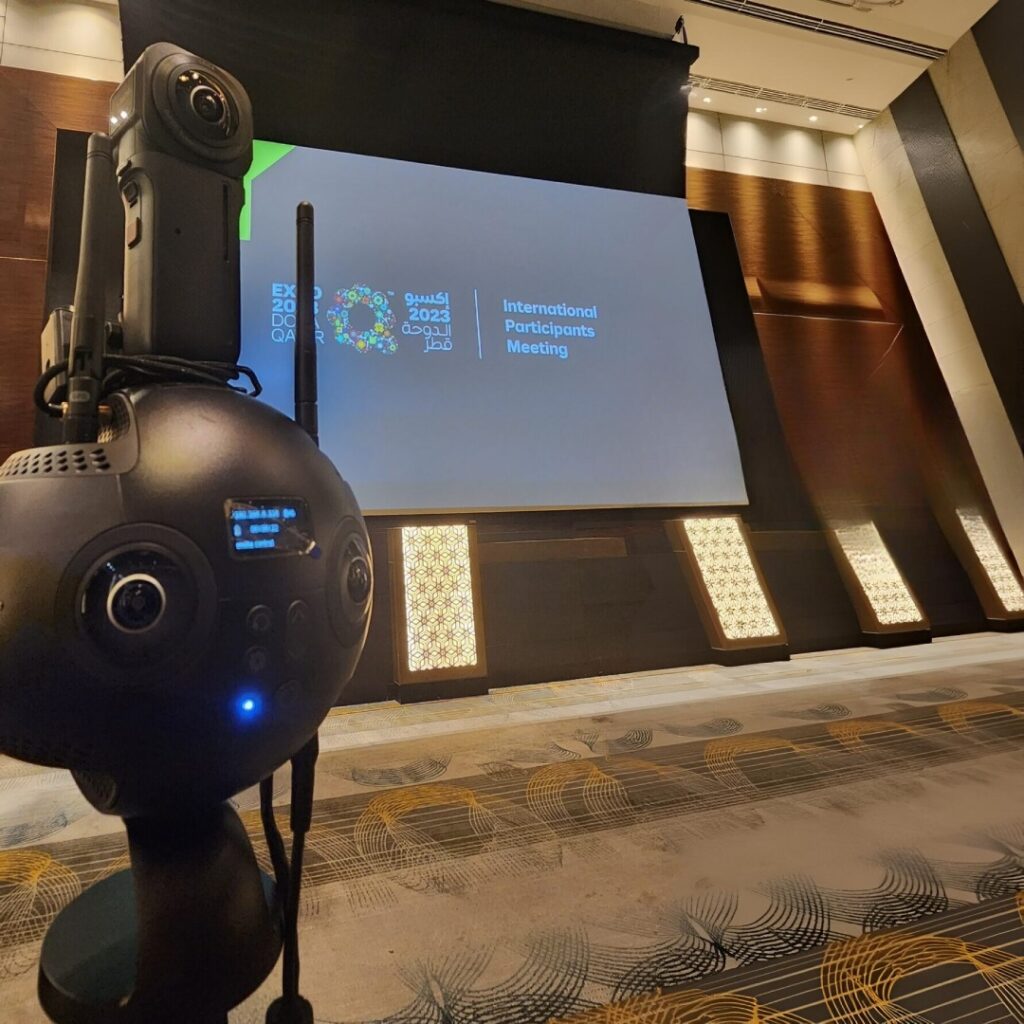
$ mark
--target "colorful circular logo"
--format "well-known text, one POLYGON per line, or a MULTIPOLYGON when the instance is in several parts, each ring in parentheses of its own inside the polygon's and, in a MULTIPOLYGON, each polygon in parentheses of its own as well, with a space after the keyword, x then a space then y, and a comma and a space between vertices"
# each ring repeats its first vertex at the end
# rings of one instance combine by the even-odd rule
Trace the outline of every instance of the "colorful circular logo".
POLYGON ((350 346, 363 353, 375 351, 385 354, 392 354, 397 351, 398 346, 392 332, 397 320, 385 294, 361 283, 335 292, 334 303, 327 311, 327 319, 339 344, 350 346), (366 320, 372 317, 372 325, 365 329, 354 329, 351 322, 353 310, 365 310, 366 320))

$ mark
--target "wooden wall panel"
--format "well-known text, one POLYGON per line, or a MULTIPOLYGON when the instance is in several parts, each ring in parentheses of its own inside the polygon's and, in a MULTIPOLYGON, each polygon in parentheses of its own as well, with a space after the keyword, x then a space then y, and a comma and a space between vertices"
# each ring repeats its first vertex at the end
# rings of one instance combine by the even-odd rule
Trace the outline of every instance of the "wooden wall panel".
POLYGON ((34 417, 32 387, 39 374, 39 337, 45 289, 46 267, 45 261, 0 257, 0 440, 0 461, 4 460, 10 453, 31 443, 34 417))
POLYGON ((687 188, 691 207, 730 213, 746 282, 754 299, 755 321, 787 443, 815 507, 824 520, 867 517, 876 522, 938 632, 981 626, 983 619, 977 598, 938 524, 942 512, 964 502, 984 509, 994 523, 988 498, 873 199, 868 193, 690 168, 687 188), (773 302, 772 294, 785 296, 784 302, 773 302))
POLYGON ((107 122, 107 104, 114 85, 18 69, 0 68, 0 223, 0 387, 0 462, 14 451, 31 444, 34 418, 30 392, 39 373, 39 335, 45 319, 44 301, 57 130, 66 129, 85 131, 103 130, 107 122))

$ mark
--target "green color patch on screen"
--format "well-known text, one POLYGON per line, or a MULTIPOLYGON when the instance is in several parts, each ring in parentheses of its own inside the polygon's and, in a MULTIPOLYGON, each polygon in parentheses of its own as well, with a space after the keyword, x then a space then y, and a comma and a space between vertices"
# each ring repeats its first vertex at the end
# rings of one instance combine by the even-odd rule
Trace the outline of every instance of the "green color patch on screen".
POLYGON ((242 241, 250 240, 251 234, 252 184, 255 179, 296 148, 292 145, 260 140, 253 140, 253 158, 249 169, 243 178, 244 194, 244 204, 240 213, 239 236, 242 241))

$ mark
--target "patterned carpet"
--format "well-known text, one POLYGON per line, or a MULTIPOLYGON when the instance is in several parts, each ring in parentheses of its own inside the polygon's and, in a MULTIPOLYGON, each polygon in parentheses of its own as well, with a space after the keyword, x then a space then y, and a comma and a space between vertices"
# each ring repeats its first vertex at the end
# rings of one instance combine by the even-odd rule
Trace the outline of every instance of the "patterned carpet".
MULTIPOLYGON (((711 667, 527 688, 442 704, 351 709, 325 722, 302 927, 303 983, 322 1024, 527 1024, 552 1020, 590 1024, 802 1024, 806 1022, 992 1024, 1024 1019, 1024 637, 983 635, 891 651, 850 651, 735 669, 711 667)), ((91 812, 64 774, 0 761, 0 1002, 4 1024, 43 1021, 33 993, 39 941, 54 913, 83 888, 126 864, 120 823, 91 812)), ((273 992, 269 985, 232 1015, 233 1023, 258 1024, 273 992)), ((252 792, 237 801, 265 861, 252 792)))

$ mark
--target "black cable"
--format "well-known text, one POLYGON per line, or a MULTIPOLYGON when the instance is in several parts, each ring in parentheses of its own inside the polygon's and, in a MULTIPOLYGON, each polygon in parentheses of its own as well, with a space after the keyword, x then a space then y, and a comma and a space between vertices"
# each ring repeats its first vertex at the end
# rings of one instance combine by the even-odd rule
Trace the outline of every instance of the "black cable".
POLYGON ((282 836, 278 828, 273 809, 273 774, 260 781, 260 815, 273 868, 280 904, 283 909, 288 898, 289 886, 289 865, 282 836))
MULTIPOLYGON (((262 391, 262 386, 254 370, 239 364, 212 361, 193 361, 171 356, 129 356, 108 353, 103 359, 104 373, 100 393, 101 399, 113 392, 130 386, 151 383, 188 383, 224 386, 256 398, 262 391), (231 383, 241 377, 248 378, 249 387, 240 387, 231 383)), ((54 379, 68 371, 69 362, 63 361, 48 368, 39 378, 34 389, 33 398, 36 407, 53 417, 63 416, 62 405, 45 399, 46 388, 54 379)))
POLYGON ((66 360, 49 367, 39 378, 33 391, 33 400, 36 407, 51 417, 58 417, 62 415, 61 405, 48 402, 45 397, 46 388, 54 379, 67 371, 68 364, 66 360))
POLYGON ((284 947, 282 973, 282 996, 271 1004, 266 1017, 268 1024, 313 1024, 312 1005, 299 994, 299 981, 298 918, 301 894, 302 870, 306 835, 311 827, 315 780, 315 769, 319 751, 318 735, 314 734, 313 738, 292 758, 292 793, 290 823, 293 835, 287 897, 285 905, 284 947))
POLYGON ((290 825, 293 835, 290 875, 289 908, 290 919, 286 922, 294 942, 294 948, 290 964, 286 953, 284 987, 285 998, 298 999, 299 959, 297 937, 297 924, 300 900, 305 837, 311 826, 315 779, 315 767, 319 752, 318 735, 314 734, 312 738, 292 760, 292 796, 290 825))
POLYGON ((295 1002, 299 996, 299 976, 300 968, 297 935, 299 905, 301 896, 301 882, 304 851, 305 835, 301 832, 293 836, 289 881, 288 899, 285 908, 285 939, 283 959, 283 995, 286 1002, 295 1002))

